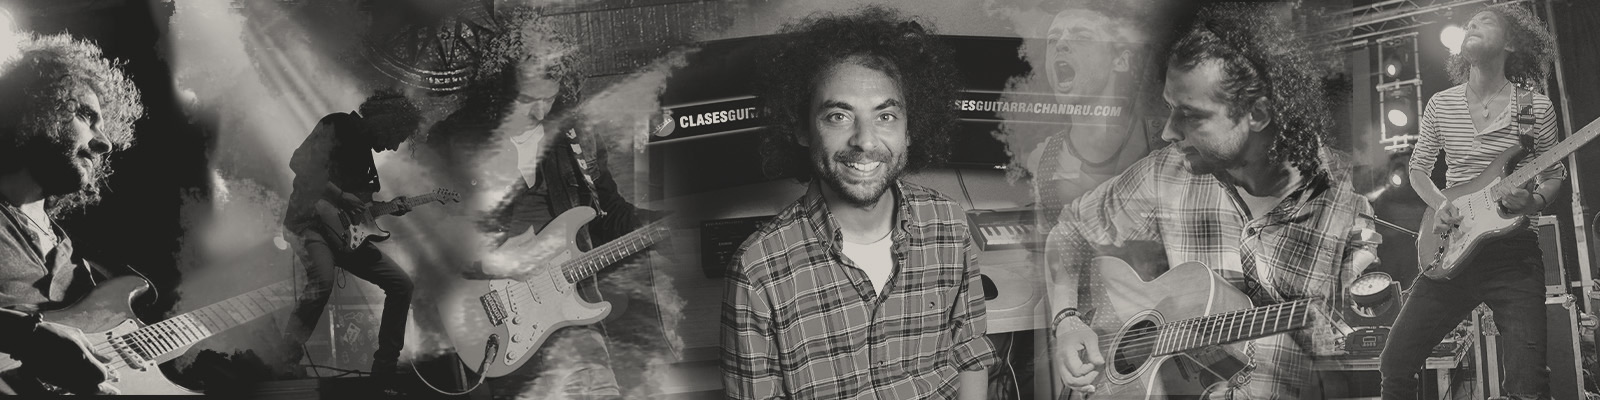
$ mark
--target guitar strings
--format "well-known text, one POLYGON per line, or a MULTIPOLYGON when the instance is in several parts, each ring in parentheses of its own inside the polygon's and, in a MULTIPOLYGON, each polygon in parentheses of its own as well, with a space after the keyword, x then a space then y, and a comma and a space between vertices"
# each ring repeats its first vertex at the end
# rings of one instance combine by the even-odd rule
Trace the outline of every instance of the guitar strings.
MULTIPOLYGON (((1190 318, 1156 326, 1128 330, 1120 336, 1125 337, 1136 335, 1142 336, 1124 341, 1120 349, 1127 349, 1132 355, 1146 357, 1151 356, 1155 353, 1153 349, 1162 339, 1158 332, 1152 335, 1147 332, 1159 330, 1181 329, 1179 325, 1203 319, 1211 319, 1217 323, 1213 326, 1223 327, 1219 330, 1235 329, 1239 332, 1248 332, 1261 328, 1266 328, 1266 324, 1270 322, 1276 325, 1276 320, 1283 320, 1282 316, 1274 318, 1274 322, 1263 318, 1253 318, 1251 322, 1243 325, 1226 325, 1229 320, 1237 320, 1252 312, 1263 314, 1271 311, 1252 309, 1247 309, 1209 316, 1190 318)), ((1308 317, 1309 308, 1304 311, 1295 311, 1291 306, 1308 303, 1306 300, 1270 306, 1263 308, 1276 308, 1281 314, 1282 308, 1291 308, 1291 312, 1287 319, 1292 327, 1295 318, 1300 317, 1303 323, 1308 317)), ((1220 337, 1225 335, 1214 334, 1212 335, 1201 335, 1193 338, 1203 342, 1207 336, 1220 337)), ((1104 348, 1116 343, 1109 343, 1104 348)))
MULTIPOLYGON (((1161 339, 1158 335, 1145 335, 1145 336, 1120 342, 1124 344, 1118 348, 1134 357, 1153 357, 1156 353, 1153 349, 1161 339)), ((1248 324, 1237 326, 1239 332, 1248 332, 1260 328, 1265 328, 1268 321, 1262 320, 1259 324, 1253 322, 1248 324)), ((1195 338, 1202 342, 1215 339, 1206 339, 1207 336, 1220 337, 1224 335, 1202 335, 1195 338)), ((1178 346, 1179 351, 1166 351, 1161 354, 1173 354, 1188 350, 1183 348, 1189 346, 1178 346)), ((1289 318, 1292 326, 1294 317, 1301 317, 1303 322, 1307 316, 1299 312, 1289 318)), ((1101 346, 1107 349, 1116 342, 1101 346)), ((1150 329, 1140 329, 1140 331, 1147 331, 1150 329)), ((1203 346, 1196 346, 1192 348, 1205 347, 1203 346)), ((1247 337, 1255 335, 1244 335, 1247 337)), ((1230 318, 1223 318, 1224 321, 1230 318)), ((1220 324, 1216 326, 1225 326, 1220 324)))

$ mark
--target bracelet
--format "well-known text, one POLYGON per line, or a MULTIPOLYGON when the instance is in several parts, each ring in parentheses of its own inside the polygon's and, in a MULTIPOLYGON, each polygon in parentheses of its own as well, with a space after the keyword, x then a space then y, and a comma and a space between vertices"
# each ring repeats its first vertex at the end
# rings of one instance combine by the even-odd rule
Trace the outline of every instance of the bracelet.
POLYGON ((1080 315, 1079 311, 1075 308, 1069 308, 1071 307, 1060 310, 1054 317, 1050 326, 1050 328, 1052 335, 1057 331, 1057 327, 1065 320, 1070 317, 1076 317, 1080 315))

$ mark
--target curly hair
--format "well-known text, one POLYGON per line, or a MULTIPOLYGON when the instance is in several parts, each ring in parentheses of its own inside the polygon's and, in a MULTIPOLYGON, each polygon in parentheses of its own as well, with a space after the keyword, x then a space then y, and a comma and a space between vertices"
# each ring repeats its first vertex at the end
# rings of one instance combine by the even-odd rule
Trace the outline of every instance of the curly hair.
POLYGON ((1320 150, 1332 121, 1320 74, 1302 39, 1273 16, 1269 5, 1244 3, 1211 4, 1199 11, 1197 19, 1172 47, 1167 64, 1170 68, 1189 70, 1203 62, 1214 60, 1220 63, 1225 76, 1222 91, 1231 118, 1238 119, 1248 112, 1256 101, 1266 99, 1277 133, 1268 150, 1268 161, 1275 163, 1287 162, 1304 172, 1321 171, 1320 150))
MULTIPOLYGON (((1488 7, 1480 11, 1493 13, 1503 22, 1509 43, 1515 50, 1508 55, 1505 62, 1504 72, 1507 79, 1519 86, 1535 88, 1541 87, 1554 57, 1555 40, 1542 23, 1530 11, 1512 4, 1501 4, 1488 7)), ((1472 66, 1464 51, 1450 57, 1446 67, 1454 84, 1462 84, 1467 81, 1472 66)))
POLYGON ((831 67, 852 58, 863 60, 866 67, 883 72, 898 84, 906 104, 908 143, 906 173, 942 163, 946 158, 951 134, 958 129, 958 114, 953 105, 960 78, 951 61, 952 53, 931 30, 893 10, 877 6, 865 6, 847 15, 817 14, 785 25, 773 40, 774 48, 760 59, 760 71, 757 75, 756 92, 764 101, 771 124, 760 148, 766 173, 770 176, 793 176, 802 181, 809 181, 812 173, 807 150, 796 141, 799 135, 810 135, 806 117, 820 75, 831 67))
MULTIPOLYGON (((65 35, 27 35, 18 40, 18 55, 0 63, 0 171, 12 171, 29 166, 20 153, 30 151, 30 143, 68 137, 76 112, 73 108, 76 91, 86 89, 95 92, 101 106, 98 130, 113 152, 127 149, 133 145, 133 125, 144 113, 138 89, 123 71, 123 62, 104 58, 100 49, 94 44, 65 35)), ((111 170, 103 158, 92 173, 92 184, 76 192, 53 196, 47 200, 47 207, 52 214, 70 211, 98 202, 111 170)))

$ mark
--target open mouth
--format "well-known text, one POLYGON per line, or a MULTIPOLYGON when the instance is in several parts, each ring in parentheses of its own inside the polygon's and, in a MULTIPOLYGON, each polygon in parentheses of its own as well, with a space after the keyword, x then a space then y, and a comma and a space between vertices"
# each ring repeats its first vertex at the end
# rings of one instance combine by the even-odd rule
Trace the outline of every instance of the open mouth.
POLYGON ((845 164, 850 168, 859 172, 868 173, 876 171, 883 163, 879 161, 862 161, 860 162, 846 162, 845 164))
POLYGON ((1057 61, 1053 67, 1055 74, 1055 87, 1058 91, 1067 92, 1072 89, 1075 81, 1076 71, 1071 64, 1064 61, 1057 61))

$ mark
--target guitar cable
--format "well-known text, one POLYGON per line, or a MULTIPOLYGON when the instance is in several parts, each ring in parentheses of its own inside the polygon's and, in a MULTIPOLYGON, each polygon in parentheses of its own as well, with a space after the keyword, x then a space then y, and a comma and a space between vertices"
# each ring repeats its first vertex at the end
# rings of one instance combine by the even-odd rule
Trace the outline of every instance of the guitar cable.
POLYGON ((479 376, 476 383, 462 392, 452 392, 443 390, 429 382, 417 369, 414 363, 411 368, 415 376, 427 386, 437 392, 445 395, 456 396, 465 395, 474 391, 484 383, 487 377, 484 373, 490 361, 498 356, 498 334, 491 334, 485 344, 485 356, 480 362, 477 372, 479 376))

